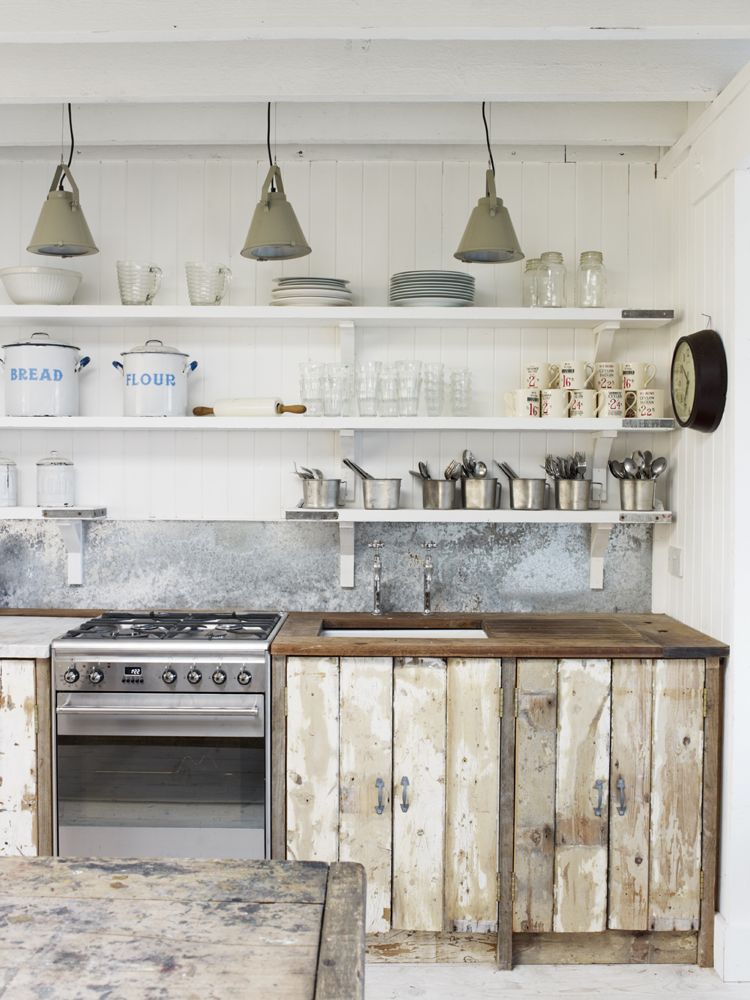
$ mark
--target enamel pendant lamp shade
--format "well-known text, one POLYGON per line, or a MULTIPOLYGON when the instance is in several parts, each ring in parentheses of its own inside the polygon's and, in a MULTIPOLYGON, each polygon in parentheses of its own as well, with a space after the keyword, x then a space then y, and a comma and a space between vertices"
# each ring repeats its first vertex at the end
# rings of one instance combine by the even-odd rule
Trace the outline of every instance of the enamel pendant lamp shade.
POLYGON ((501 263, 521 260, 524 256, 515 233, 509 213, 496 193, 494 172, 487 169, 486 178, 486 196, 479 199, 478 204, 473 210, 458 248, 454 255, 459 260, 471 263, 501 263))
POLYGON ((46 199, 30 242, 27 248, 29 252, 48 256, 73 257, 95 254, 98 250, 87 224, 80 204, 78 188, 69 169, 64 163, 60 163, 57 167, 46 199), (67 179, 71 188, 70 192, 59 187, 63 178, 67 179))
POLYGON ((263 186, 261 199, 255 209, 244 247, 241 252, 242 256, 258 260, 281 260, 298 258, 311 253, 311 249, 307 242, 291 205, 287 200, 285 195, 279 167, 275 163, 269 170, 263 186))

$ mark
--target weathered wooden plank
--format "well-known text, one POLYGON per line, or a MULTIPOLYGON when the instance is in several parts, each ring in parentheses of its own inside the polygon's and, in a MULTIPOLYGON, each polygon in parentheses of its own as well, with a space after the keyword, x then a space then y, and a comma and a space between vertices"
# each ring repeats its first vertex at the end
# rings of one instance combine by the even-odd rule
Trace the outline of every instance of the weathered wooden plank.
POLYGON ((443 913, 445 794, 446 686, 446 662, 439 659, 399 659, 394 660, 393 835, 393 929, 443 930, 443 913))
POLYGON ((556 780, 555 887, 553 931, 567 933, 605 930, 607 915, 607 849, 611 664, 609 660, 565 660, 558 663, 558 730, 556 780))
POLYGON ((700 921, 700 890, 703 760, 703 694, 705 665, 703 660, 657 660, 654 665, 653 741, 652 747, 651 852, 649 898, 649 928, 660 931, 697 929, 700 921))
POLYGON ((364 866, 367 876, 367 932, 386 932, 391 926, 392 756, 392 687, 393 663, 392 658, 367 658, 342 658, 340 663, 340 778, 339 855, 341 861, 356 861, 364 866), (382 800, 382 811, 378 813, 379 793, 382 800))
POLYGON ((615 964, 693 964, 696 959, 697 934, 693 932, 657 933, 608 930, 600 933, 580 933, 560 935, 555 933, 525 933, 514 935, 513 959, 518 965, 615 964))
POLYGON ((271 858, 283 860, 286 856, 286 690, 286 657, 273 656, 271 662, 271 797, 270 801, 271 815, 271 858))
POLYGON ((649 834, 650 820, 652 668, 652 661, 630 660, 613 660, 612 665, 612 723, 611 746, 609 860, 609 908, 608 925, 611 929, 632 930, 646 930, 648 925, 649 834))
POLYGON ((515 757, 516 728, 513 708, 516 683, 516 659, 502 658, 503 717, 501 722, 500 769, 500 806, 498 856, 498 878, 500 891, 498 905, 498 923, 496 949, 496 962, 498 969, 507 970, 512 967, 512 934, 513 928, 512 883, 514 831, 515 757))
POLYGON ((702 847, 702 864, 704 875, 704 890, 701 906, 697 961, 700 966, 712 968, 714 964, 714 917, 716 908, 718 832, 719 828, 720 765, 722 705, 722 678, 721 661, 717 658, 708 658, 705 663, 706 715, 704 723, 702 847))
POLYGON ((35 661, 36 736, 37 815, 37 854, 41 856, 51 856, 53 843, 52 818, 53 807, 52 800, 52 760, 51 723, 52 701, 51 664, 49 659, 35 661))
POLYGON ((431 963, 492 964, 496 957, 496 935, 492 933, 475 934, 470 933, 399 931, 393 931, 383 934, 367 935, 367 963, 431 963))
POLYGON ((288 698, 286 771, 287 857, 294 860, 336 861, 338 856, 339 818, 339 659, 328 657, 288 657, 287 662, 287 680, 288 698))
POLYGON ((552 931, 553 911, 555 803, 556 748, 557 740, 557 660, 541 660, 519 660, 517 666, 518 715, 516 723, 516 744, 514 866, 515 895, 513 909, 513 931, 552 931))
POLYGON ((349 863, 337 863, 331 865, 328 876, 327 891, 320 936, 320 947, 315 988, 315 1000, 364 1000, 365 962, 365 871, 361 865, 349 863))
POLYGON ((447 671, 446 829, 445 929, 466 932, 487 932, 497 928, 497 895, 499 796, 499 765, 501 660, 473 659, 448 659, 447 671))
POLYGON ((0 855, 18 855, 31 856, 37 854, 37 794, 36 771, 35 694, 35 660, 0 660, 0 855))

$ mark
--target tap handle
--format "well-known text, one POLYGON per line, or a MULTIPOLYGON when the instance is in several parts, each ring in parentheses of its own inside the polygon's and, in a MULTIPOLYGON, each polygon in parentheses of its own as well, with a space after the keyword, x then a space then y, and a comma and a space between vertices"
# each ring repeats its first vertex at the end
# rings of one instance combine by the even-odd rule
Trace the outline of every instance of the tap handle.
POLYGON ((380 550, 384 547, 384 543, 379 540, 375 540, 369 543, 368 542, 368 547, 374 549, 377 555, 379 549, 380 550))
POLYGON ((435 541, 427 541, 422 543, 423 548, 428 551, 432 549, 436 548, 437 544, 435 541))

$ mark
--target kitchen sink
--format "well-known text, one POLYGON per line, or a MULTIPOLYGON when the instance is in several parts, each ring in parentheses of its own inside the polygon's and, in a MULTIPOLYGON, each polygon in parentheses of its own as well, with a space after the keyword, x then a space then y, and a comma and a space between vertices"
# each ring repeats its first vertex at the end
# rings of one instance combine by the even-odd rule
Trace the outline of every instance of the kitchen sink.
POLYGON ((420 639, 424 638, 447 639, 488 639, 487 633, 482 628, 391 628, 387 627, 359 628, 341 628, 331 627, 322 629, 319 634, 321 637, 342 638, 397 638, 420 639))

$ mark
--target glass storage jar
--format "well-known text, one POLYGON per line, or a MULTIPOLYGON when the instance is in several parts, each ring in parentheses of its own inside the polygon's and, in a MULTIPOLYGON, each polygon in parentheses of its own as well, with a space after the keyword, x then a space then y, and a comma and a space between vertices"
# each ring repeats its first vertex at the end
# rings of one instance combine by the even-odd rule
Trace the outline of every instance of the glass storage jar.
POLYGON ((562 253, 555 251, 548 251, 541 254, 540 260, 537 270, 537 281, 536 279, 538 305, 542 307, 564 307, 566 303, 566 273, 562 253))
POLYGON ((605 306, 606 288, 606 270, 604 266, 602 252, 598 251, 581 252, 576 285, 576 304, 580 307, 601 307, 605 306))
POLYGON ((0 507, 12 507, 17 506, 17 468, 16 464, 12 459, 0 456, 0 507))
POLYGON ((37 507, 62 507, 73 506, 75 499, 75 469, 72 461, 65 458, 56 451, 52 451, 47 457, 37 462, 37 507))
POLYGON ((529 307, 538 305, 537 275, 538 266, 540 262, 538 258, 531 258, 526 260, 523 276, 522 297, 522 305, 529 307))

